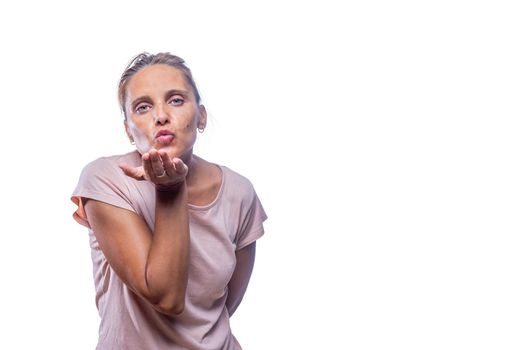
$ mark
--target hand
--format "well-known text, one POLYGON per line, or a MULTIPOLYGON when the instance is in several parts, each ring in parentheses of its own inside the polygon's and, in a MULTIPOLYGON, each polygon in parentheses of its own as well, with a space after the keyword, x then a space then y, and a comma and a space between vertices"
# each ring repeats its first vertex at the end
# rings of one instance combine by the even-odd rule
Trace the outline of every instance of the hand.
POLYGON ((180 184, 184 182, 188 171, 187 165, 179 158, 170 159, 166 152, 162 150, 158 151, 154 148, 142 155, 142 166, 138 167, 131 167, 126 164, 120 164, 119 166, 124 172, 128 176, 140 181, 147 180, 155 184, 158 190, 168 191, 176 189, 180 184))

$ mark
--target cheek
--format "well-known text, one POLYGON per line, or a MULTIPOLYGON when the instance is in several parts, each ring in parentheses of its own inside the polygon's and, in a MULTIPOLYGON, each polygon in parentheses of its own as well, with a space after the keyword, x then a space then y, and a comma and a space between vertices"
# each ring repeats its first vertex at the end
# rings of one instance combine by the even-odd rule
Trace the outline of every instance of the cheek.
POLYGON ((135 143, 135 148, 142 154, 145 152, 149 151, 150 147, 148 138, 146 136, 138 126, 133 124, 129 124, 131 125, 128 125, 128 129, 135 143))
POLYGON ((146 131, 144 126, 136 123, 130 123, 129 128, 132 133, 137 137, 144 137, 145 133, 144 132, 146 131))

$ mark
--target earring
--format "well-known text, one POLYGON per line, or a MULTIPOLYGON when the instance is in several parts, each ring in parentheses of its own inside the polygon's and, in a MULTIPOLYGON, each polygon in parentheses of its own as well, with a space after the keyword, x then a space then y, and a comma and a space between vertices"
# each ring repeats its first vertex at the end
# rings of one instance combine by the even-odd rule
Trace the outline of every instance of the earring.
POLYGON ((131 145, 135 145, 135 141, 134 140, 130 140, 131 145))
POLYGON ((199 133, 203 133, 204 132, 204 128, 199 128, 197 129, 199 133))

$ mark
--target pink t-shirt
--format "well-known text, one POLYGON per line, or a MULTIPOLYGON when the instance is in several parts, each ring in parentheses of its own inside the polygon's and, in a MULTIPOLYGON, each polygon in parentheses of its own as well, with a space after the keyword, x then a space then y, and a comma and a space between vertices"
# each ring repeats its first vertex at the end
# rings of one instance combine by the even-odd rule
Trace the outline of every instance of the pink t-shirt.
POLYGON ((89 228, 89 234, 96 292, 96 302, 101 319, 97 349, 118 350, 210 349, 242 349, 230 330, 229 315, 225 304, 228 291, 227 286, 236 264, 235 251, 247 246, 263 235, 263 225, 266 215, 251 183, 245 178, 222 165, 222 183, 218 194, 213 202, 205 206, 188 205, 190 226, 190 252, 189 279, 186 293, 185 310, 179 315, 172 317, 159 313, 144 299, 132 292, 119 278, 112 269, 101 250, 88 222, 80 198, 84 197, 94 199, 135 212, 143 218, 152 231, 154 227, 155 188, 151 182, 137 181, 126 176, 118 166, 121 162, 136 166, 142 163, 137 151, 122 155, 100 158, 88 164, 83 170, 77 187, 73 193, 72 199, 78 207, 73 216, 81 224, 89 228))

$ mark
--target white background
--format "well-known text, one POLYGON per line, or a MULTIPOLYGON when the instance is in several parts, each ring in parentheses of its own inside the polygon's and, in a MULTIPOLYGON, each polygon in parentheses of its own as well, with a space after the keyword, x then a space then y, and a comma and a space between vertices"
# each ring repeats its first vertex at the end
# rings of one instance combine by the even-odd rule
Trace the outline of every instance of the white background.
POLYGON ((196 153, 211 161, 224 164, 248 177, 254 184, 268 214, 265 236, 259 241, 256 267, 245 300, 232 319, 233 331, 246 349, 523 349, 524 343, 523 221, 524 197, 523 179, 524 13, 518 1, 393 1, 259 1, 127 1, 48 1, 5 2, 0 6, 1 190, 0 316, 2 349, 94 349, 99 318, 95 307, 87 231, 71 218, 75 206, 68 200, 84 164, 98 157, 130 151, 115 96, 118 78, 130 58, 141 51, 169 51, 184 57, 193 71, 212 120, 196 146, 196 153))

